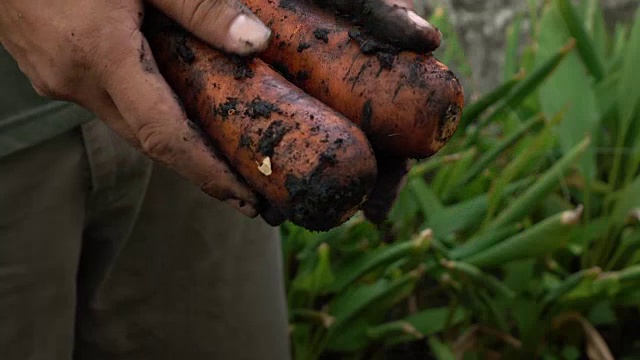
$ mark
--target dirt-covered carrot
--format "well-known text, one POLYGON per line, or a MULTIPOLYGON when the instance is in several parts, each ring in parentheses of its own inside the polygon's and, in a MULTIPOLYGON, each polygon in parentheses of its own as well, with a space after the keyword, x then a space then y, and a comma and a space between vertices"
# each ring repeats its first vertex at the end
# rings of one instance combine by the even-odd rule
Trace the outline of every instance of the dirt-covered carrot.
POLYGON ((444 145, 456 130, 464 104, 464 97, 461 85, 451 71, 430 54, 420 54, 412 52, 401 52, 389 45, 378 42, 365 34, 356 27, 327 11, 302 0, 245 0, 246 4, 273 30, 274 34, 271 45, 260 57, 282 73, 288 79, 308 93, 343 114, 362 128, 374 146, 390 154, 413 158, 424 158, 432 155, 444 145))
POLYGON ((374 185, 377 174, 376 161, 371 147, 364 133, 350 121, 293 85, 259 59, 236 59, 215 50, 186 33, 174 24, 155 15, 148 18, 145 30, 161 72, 182 100, 187 113, 211 139, 214 148, 226 157, 231 165, 251 186, 292 222, 312 230, 328 230, 342 223, 355 213, 374 185))

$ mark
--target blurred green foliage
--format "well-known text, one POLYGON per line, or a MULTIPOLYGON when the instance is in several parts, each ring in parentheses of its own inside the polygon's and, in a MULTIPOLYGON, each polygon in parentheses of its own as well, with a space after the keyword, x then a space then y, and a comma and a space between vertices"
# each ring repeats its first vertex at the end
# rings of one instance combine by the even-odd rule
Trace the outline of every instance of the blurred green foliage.
MULTIPOLYGON (((454 139, 435 157, 416 163, 387 223, 376 227, 358 215, 344 225, 327 233, 312 233, 287 223, 283 226, 283 249, 293 351, 296 359, 487 359, 613 359, 640 359, 640 335, 633 326, 640 320, 640 75, 634 68, 640 65, 640 11, 634 24, 618 24, 613 31, 607 29, 598 0, 584 0, 576 7, 570 0, 551 0, 537 7, 538 1, 529 1, 530 44, 517 41, 524 28, 523 16, 513 23, 506 34, 505 83, 466 106, 462 124, 454 139)), ((444 8, 437 8, 430 19, 444 31, 448 46, 436 55, 444 62, 470 72, 444 8)))

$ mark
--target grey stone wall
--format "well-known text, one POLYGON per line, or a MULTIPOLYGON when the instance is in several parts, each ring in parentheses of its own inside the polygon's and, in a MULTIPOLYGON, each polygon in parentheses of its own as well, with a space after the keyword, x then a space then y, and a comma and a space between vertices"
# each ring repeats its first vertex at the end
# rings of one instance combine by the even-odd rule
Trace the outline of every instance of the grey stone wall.
MULTIPOLYGON (((423 11, 429 12, 434 3, 443 4, 450 12, 452 22, 458 30, 468 58, 474 72, 473 79, 462 79, 467 89, 474 93, 489 91, 502 79, 503 67, 505 35, 506 29, 513 20, 517 13, 527 9, 527 0, 417 0, 417 5, 423 7, 423 11)), ((629 21, 640 4, 640 0, 601 0, 608 22, 613 23, 618 20, 629 21)))

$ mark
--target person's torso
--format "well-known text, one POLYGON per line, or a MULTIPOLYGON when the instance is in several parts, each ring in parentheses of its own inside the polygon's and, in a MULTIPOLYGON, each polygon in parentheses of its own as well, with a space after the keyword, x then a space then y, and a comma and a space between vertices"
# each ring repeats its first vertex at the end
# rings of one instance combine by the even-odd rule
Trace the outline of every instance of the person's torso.
POLYGON ((0 157, 28 147, 70 130, 91 119, 93 115, 88 111, 70 103, 50 100, 40 96, 36 93, 27 77, 21 72, 16 62, 6 50, 0 44, 0 157))

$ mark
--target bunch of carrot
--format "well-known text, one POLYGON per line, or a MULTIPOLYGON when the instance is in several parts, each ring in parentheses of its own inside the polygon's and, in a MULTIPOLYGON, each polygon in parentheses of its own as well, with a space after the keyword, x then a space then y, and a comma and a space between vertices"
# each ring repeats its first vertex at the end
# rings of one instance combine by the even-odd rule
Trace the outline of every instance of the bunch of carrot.
POLYGON ((197 122, 239 175, 288 219, 294 223, 312 230, 327 230, 342 224, 356 212, 372 190, 377 179, 376 152, 407 158, 425 158, 437 152, 456 131, 464 103, 462 87, 450 70, 431 55, 408 52, 394 52, 369 40, 349 24, 318 8, 309 5, 293 8, 272 0, 245 0, 247 4, 262 21, 270 26, 274 34, 267 50, 255 58, 240 58, 219 52, 172 24, 159 21, 147 29, 147 34, 160 70, 183 102, 190 118, 197 122))

